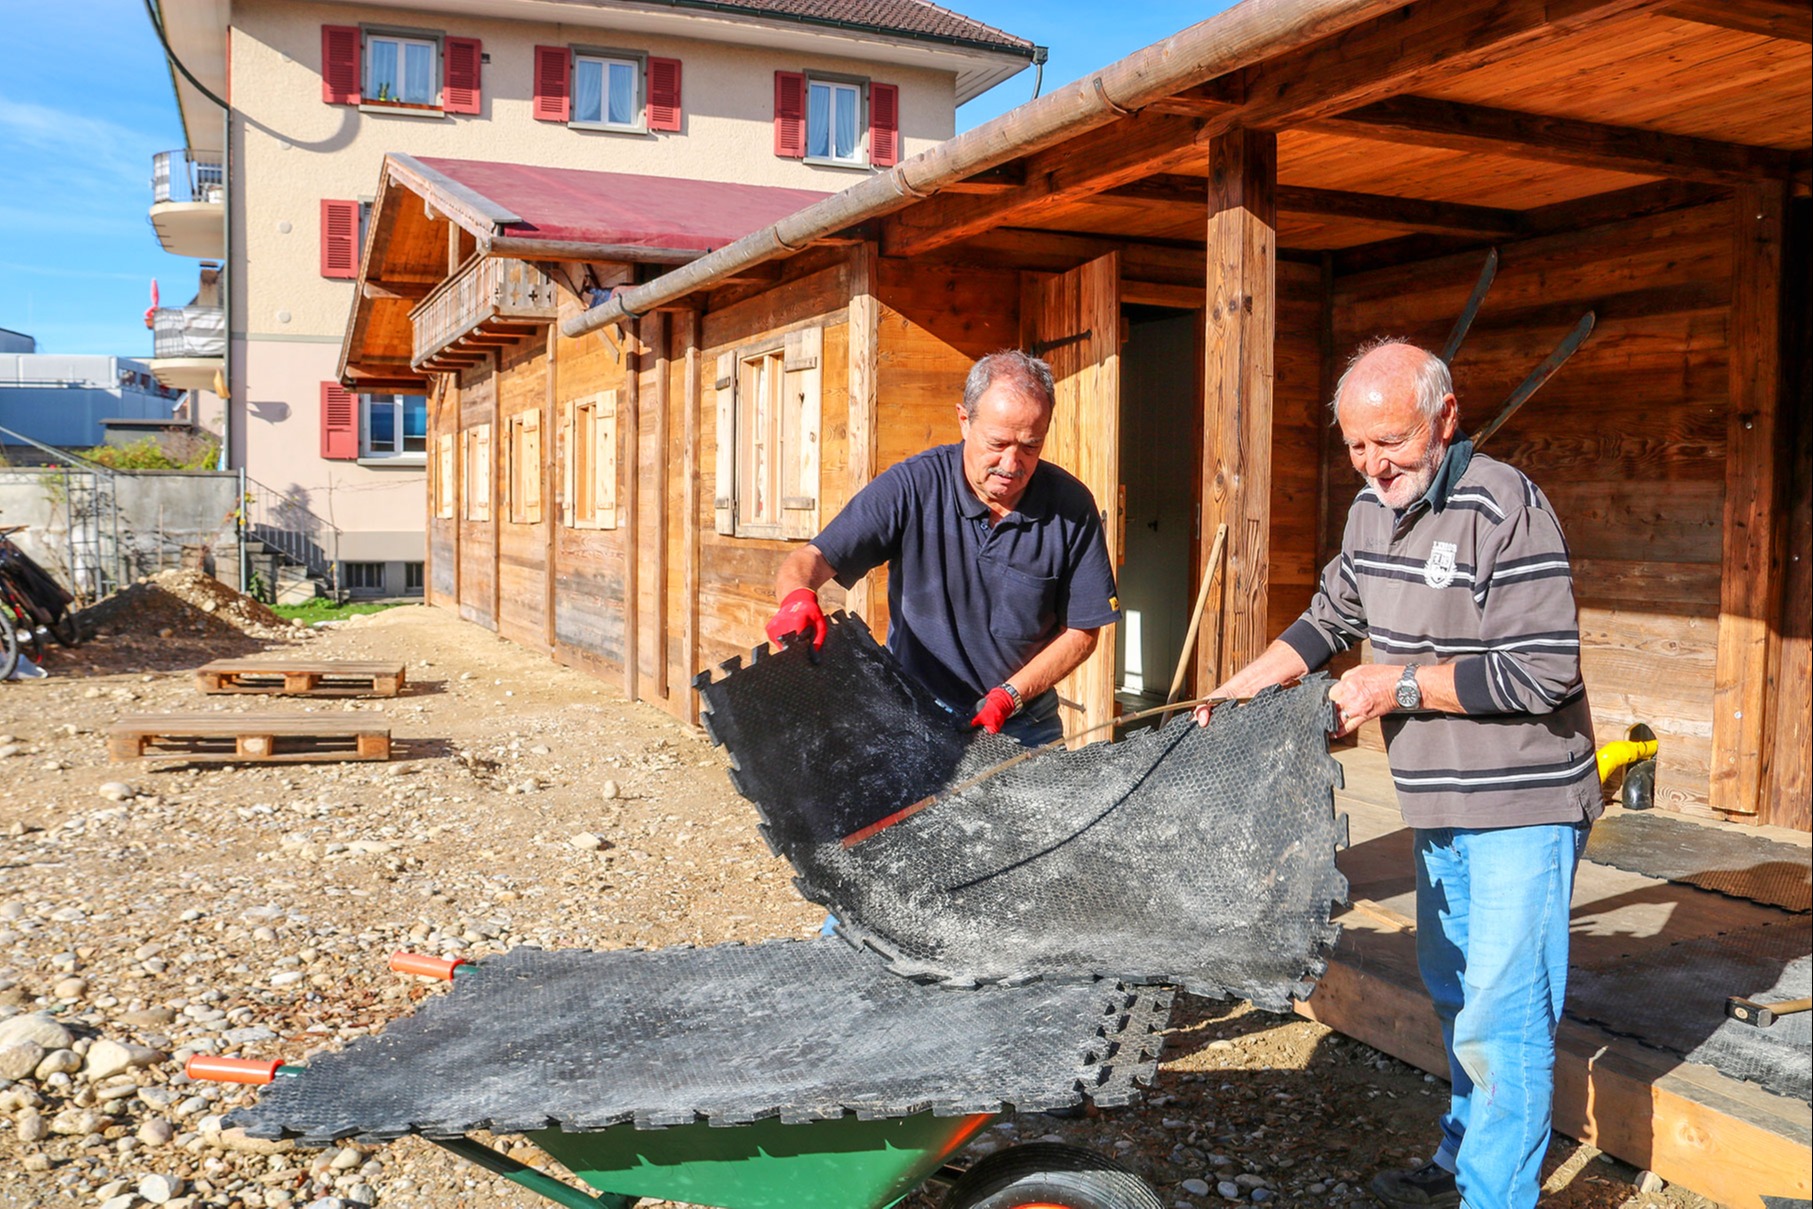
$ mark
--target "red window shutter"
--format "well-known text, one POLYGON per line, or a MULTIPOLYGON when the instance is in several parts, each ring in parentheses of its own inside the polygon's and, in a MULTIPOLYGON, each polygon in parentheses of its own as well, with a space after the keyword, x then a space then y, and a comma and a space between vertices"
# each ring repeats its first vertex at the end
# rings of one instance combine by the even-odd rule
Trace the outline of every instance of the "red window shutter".
POLYGON ((357 276, 360 251, 357 242, 359 222, 359 202, 323 199, 320 204, 320 249, 321 275, 326 278, 351 279, 357 276))
POLYGON ((447 37, 445 41, 445 67, 442 94, 442 108, 446 113, 480 114, 482 45, 479 39, 447 37))
POLYGON ((899 159, 899 107, 897 86, 879 83, 870 83, 870 163, 879 167, 893 166, 899 159))
POLYGON ((776 156, 788 158, 804 158, 806 150, 806 80, 804 74, 776 71, 775 76, 775 99, 774 138, 776 156))
POLYGON ((562 122, 569 121, 569 52, 565 46, 536 46, 534 51, 533 116, 536 120, 562 122))
POLYGON ((680 60, 650 57, 647 67, 647 128, 652 131, 680 131, 682 114, 681 89, 682 68, 680 60))
POLYGON ((336 382, 321 382, 320 388, 321 437, 319 454, 323 459, 340 460, 356 460, 358 456, 359 434, 358 400, 355 394, 336 382))
POLYGON ((358 27, 338 26, 322 26, 322 79, 323 101, 332 104, 359 104, 361 100, 361 36, 358 27))

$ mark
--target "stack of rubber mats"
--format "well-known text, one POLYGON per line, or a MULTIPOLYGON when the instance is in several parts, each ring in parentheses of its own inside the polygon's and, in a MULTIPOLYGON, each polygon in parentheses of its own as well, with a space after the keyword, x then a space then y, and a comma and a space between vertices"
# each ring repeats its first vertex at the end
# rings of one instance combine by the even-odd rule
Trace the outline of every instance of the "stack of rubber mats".
POLYGON ((908 679, 858 620, 837 618, 822 652, 799 645, 699 678, 712 737, 730 748, 736 785, 760 808, 768 841, 795 865, 801 892, 838 912, 846 939, 607 953, 521 949, 459 971, 452 989, 408 1017, 267 1087, 256 1105, 228 1117, 254 1136, 324 1143, 336 1138, 569 1130, 839 1117, 894 1118, 929 1111, 944 1115, 1126 1103, 1153 1075, 1175 985, 1282 1010, 1336 939, 1330 908, 1346 891, 1333 859, 1344 830, 1331 805, 1340 770, 1327 753, 1325 684, 1312 683, 1218 710, 1206 729, 1182 715, 1165 728, 1074 752, 1046 752, 986 780, 976 777, 1023 751, 1015 742, 969 730, 908 679))
POLYGON ((777 1116, 788 1123, 854 1114, 865 1119, 892 1119, 930 1110, 941 1115, 1068 1107, 1088 1096, 1102 1106, 1124 1104, 1150 1079, 1170 1007, 1169 988, 1133 988, 1105 981, 952 991, 895 977, 875 957, 831 940, 604 953, 521 948, 459 971, 453 988, 378 1034, 312 1059, 305 1074, 266 1086, 257 1104, 227 1118, 257 1138, 295 1137, 316 1145, 346 1137, 456 1136, 474 1129, 522 1133, 553 1126, 575 1133, 631 1122, 640 1129, 689 1124, 702 1117, 719 1126, 777 1116))
POLYGON ((801 894, 830 908, 844 937, 883 953, 897 974, 969 985, 1100 975, 1131 983, 1164 983, 1282 1011, 1320 970, 1338 931, 1328 916, 1347 888, 1333 861, 1345 827, 1331 805, 1341 770, 1328 753, 1326 681, 1318 678, 1216 710, 1208 728, 1197 727, 1186 710, 1164 727, 1108 743, 1043 754, 979 779, 1023 750, 1013 741, 969 729, 900 669, 857 619, 839 617, 820 652, 800 643, 698 678, 707 729, 730 753, 736 787, 761 811, 767 841, 796 868, 801 894))

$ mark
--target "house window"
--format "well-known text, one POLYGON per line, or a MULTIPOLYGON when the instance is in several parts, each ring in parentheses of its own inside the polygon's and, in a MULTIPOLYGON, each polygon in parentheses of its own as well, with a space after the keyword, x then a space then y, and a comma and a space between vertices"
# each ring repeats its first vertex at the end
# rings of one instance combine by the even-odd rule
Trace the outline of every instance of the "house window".
POLYGON ((424 395, 364 394, 360 396, 361 420, 360 458, 378 460, 401 460, 416 464, 425 463, 427 444, 427 401, 424 395))
POLYGON ((462 465, 462 497, 464 504, 465 519, 469 521, 486 521, 490 519, 491 483, 492 474, 491 457, 491 425, 484 424, 465 429, 462 465))
POLYGON ((866 162, 863 133, 861 88, 857 84, 813 79, 808 82, 806 158, 861 165, 866 162))
POLYGON ((617 463, 616 390, 606 390, 566 403, 564 418, 565 440, 563 509, 563 522, 571 528, 615 529, 617 525, 617 463))
POLYGON ((644 72, 642 63, 636 59, 575 52, 573 63, 571 124, 639 131, 643 129, 642 81, 644 72))
POLYGON ((822 378, 822 329, 810 328, 788 333, 779 347, 768 345, 723 353, 717 379, 717 487, 714 500, 718 531, 740 537, 809 538, 818 531, 820 413, 822 378))
POLYGON ((425 563, 421 561, 409 561, 404 563, 404 593, 410 595, 422 595, 425 590, 425 563))
POLYGON ((541 412, 532 410, 517 413, 509 418, 506 430, 508 446, 506 454, 508 477, 507 499, 509 521, 519 524, 537 524, 542 518, 541 412))
POLYGON ((385 587, 384 564, 380 562, 342 562, 340 566, 341 586, 349 591, 364 593, 382 593, 385 587))
POLYGON ((426 38, 369 32, 366 37, 363 97, 366 101, 430 107, 439 104, 438 62, 440 49, 435 41, 426 38))

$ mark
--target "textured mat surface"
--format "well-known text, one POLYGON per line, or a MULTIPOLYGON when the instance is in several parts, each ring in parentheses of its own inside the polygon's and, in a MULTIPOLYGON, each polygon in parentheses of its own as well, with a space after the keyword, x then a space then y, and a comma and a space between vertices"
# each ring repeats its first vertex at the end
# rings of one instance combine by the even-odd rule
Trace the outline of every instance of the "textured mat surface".
POLYGON ((631 1122, 644 1129, 707 1120, 728 1125, 774 1116, 793 1122, 845 1115, 890 1119, 927 1110, 952 1115, 1015 1108, 1040 1110, 1080 1103, 1123 1104, 1152 1076, 1170 1006, 1170 989, 1103 982, 955 991, 898 978, 875 956, 829 939, 652 951, 595 952, 519 949, 461 971, 450 990, 378 1034, 312 1060, 305 1074, 266 1086, 255 1106, 230 1114, 229 1123, 259 1137, 297 1137, 318 1143, 344 1137, 450 1136, 479 1128, 518 1133, 556 1125, 573 1132, 631 1122))
POLYGON ((1806 848, 1746 833, 1744 828, 1706 826, 1652 811, 1607 814, 1595 824, 1584 856, 1595 862, 1798 912, 1813 910, 1813 859, 1806 848))
POLYGON ((1772 1092, 1805 1101, 1813 1089, 1813 1014, 1786 1015, 1766 1030, 1726 1018, 1726 998, 1738 994, 1767 1004, 1808 996, 1813 983, 1813 926, 1805 917, 1785 921, 1686 941, 1602 969, 1573 968, 1569 975, 1566 1014, 1690 1060, 1710 1065, 1729 1077, 1752 1082, 1772 1092))
POLYGON ((770 844, 794 865, 802 894, 832 910, 846 939, 876 948, 904 975, 972 984, 1100 975, 1135 983, 1162 982, 1283 1011, 1307 974, 1319 974, 1338 929, 1329 920, 1331 904, 1346 894, 1333 858, 1345 829, 1331 802, 1341 771, 1327 751, 1326 680, 1217 710, 1208 729, 1181 715, 1162 730, 1034 757, 981 784, 955 792, 851 845, 842 841, 1023 751, 1018 743, 962 727, 896 665, 858 619, 837 619, 821 653, 797 646, 726 664, 721 678, 699 677, 710 734, 730 750, 735 786, 759 808, 770 844))

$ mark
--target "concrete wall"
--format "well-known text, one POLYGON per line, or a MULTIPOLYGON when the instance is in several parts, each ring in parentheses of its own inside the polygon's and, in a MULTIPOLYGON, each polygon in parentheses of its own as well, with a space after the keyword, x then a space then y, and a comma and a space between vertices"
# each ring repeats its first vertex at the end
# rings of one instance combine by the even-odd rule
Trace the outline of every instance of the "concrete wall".
MULTIPOLYGON (((111 479, 118 512, 119 545, 125 556, 125 575, 138 576, 183 564, 185 555, 211 557, 214 572, 230 583, 237 580, 237 539, 234 517, 238 504, 238 474, 233 472, 141 471, 116 473, 111 479)), ((88 587, 93 583, 85 567, 71 568, 69 492, 63 472, 49 468, 0 468, 0 522, 29 526, 12 540, 66 585, 88 587)), ((93 528, 87 510, 77 507, 77 531, 93 528)), ((104 539, 110 539, 114 528, 111 515, 101 515, 104 539)))

